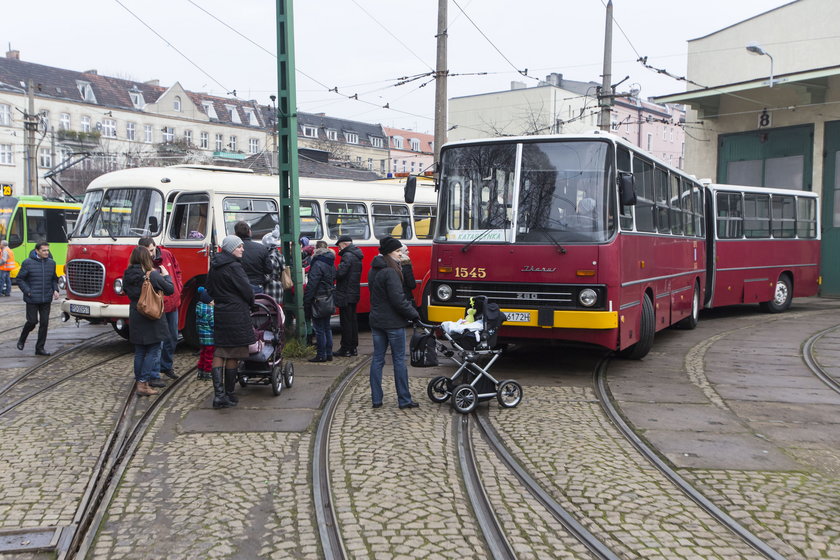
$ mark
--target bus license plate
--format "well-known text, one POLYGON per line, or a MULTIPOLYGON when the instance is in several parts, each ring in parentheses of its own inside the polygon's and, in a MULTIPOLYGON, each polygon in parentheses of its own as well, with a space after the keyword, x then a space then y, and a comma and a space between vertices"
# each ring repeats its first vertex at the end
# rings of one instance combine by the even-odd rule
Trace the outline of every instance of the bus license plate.
POLYGON ((90 315, 90 306, 86 305, 70 304, 70 313, 76 313, 86 315, 90 315))
POLYGON ((507 318, 507 322, 526 322, 526 323, 531 321, 531 312, 510 312, 506 311, 505 314, 507 318))

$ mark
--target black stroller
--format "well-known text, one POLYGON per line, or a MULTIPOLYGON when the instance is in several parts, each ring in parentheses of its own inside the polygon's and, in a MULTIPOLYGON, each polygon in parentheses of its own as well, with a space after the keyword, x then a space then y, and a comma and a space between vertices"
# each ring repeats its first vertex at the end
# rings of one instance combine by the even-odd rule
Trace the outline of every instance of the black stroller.
POLYGON ((250 316, 256 336, 257 342, 249 347, 250 354, 248 358, 240 362, 237 373, 239 383, 243 388, 249 385, 270 385, 275 396, 281 393, 283 386, 291 389, 294 379, 294 365, 289 362, 284 362, 282 354, 285 342, 284 335, 284 315, 282 309, 273 298, 265 294, 256 294, 255 299, 255 307, 250 316))
POLYGON ((437 352, 454 361, 460 366, 452 377, 438 376, 429 381, 427 393, 432 402, 441 403, 451 398, 451 404, 457 411, 465 414, 473 411, 478 402, 495 398, 503 408, 513 408, 521 402, 523 393, 521 385, 513 380, 498 381, 488 371, 504 351, 497 347, 497 331, 506 318, 496 303, 491 303, 485 295, 471 298, 465 314, 466 322, 445 322, 439 325, 426 325, 421 323, 421 328, 416 330, 411 342, 411 364, 415 367, 426 367, 437 365, 437 352), (489 358, 482 367, 479 362, 489 358))

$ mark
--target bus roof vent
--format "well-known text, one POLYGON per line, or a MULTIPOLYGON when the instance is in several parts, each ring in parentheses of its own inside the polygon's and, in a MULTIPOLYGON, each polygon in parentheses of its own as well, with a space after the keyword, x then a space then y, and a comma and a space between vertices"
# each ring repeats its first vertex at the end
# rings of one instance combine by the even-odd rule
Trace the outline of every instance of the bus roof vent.
POLYGON ((171 168, 202 170, 218 172, 245 173, 252 174, 255 172, 251 169, 237 168, 224 166, 200 165, 196 164, 181 164, 179 165, 167 166, 171 168))

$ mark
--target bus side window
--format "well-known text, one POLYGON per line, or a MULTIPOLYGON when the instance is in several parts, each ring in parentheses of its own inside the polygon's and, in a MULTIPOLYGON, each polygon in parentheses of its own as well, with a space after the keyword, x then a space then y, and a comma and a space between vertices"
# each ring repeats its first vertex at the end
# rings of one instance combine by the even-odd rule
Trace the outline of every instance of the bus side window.
POLYGON ((319 205, 317 201, 307 200, 301 200, 299 209, 300 215, 300 236, 304 236, 310 239, 321 239, 323 236, 322 224, 319 205))
POLYGON ((418 239, 432 239, 435 232, 436 218, 436 208, 433 206, 427 206, 415 205, 413 209, 413 215, 415 234, 418 239))
POLYGON ((742 201, 740 193, 733 193, 717 192, 717 214, 716 218, 717 226, 717 234, 719 239, 739 239, 743 237, 743 218, 742 201))
POLYGON ((373 228, 375 237, 378 239, 388 236, 392 236, 399 239, 410 239, 412 236, 412 229, 409 218, 409 210, 408 206, 397 204, 380 204, 374 203, 372 206, 373 228))
POLYGON ((365 204, 352 202, 327 202, 325 205, 327 225, 327 233, 330 238, 336 238, 342 235, 349 235, 354 241, 361 240, 365 240, 370 238, 370 227, 368 215, 365 204))
MULTIPOLYGON (((617 146, 617 172, 632 172, 630 151, 626 148, 622 146, 617 146)), ((621 229, 625 231, 632 231, 633 227, 633 223, 632 206, 627 206, 619 205, 620 211, 619 213, 621 229)), ((618 181, 618 176, 616 176, 616 186, 618 181)))
POLYGON ((635 207, 636 227, 637 231, 648 232, 655 232, 654 201, 655 197, 654 192, 654 186, 653 163, 635 156, 633 163, 634 166, 633 173, 635 177, 635 185, 637 196, 637 203, 635 207))

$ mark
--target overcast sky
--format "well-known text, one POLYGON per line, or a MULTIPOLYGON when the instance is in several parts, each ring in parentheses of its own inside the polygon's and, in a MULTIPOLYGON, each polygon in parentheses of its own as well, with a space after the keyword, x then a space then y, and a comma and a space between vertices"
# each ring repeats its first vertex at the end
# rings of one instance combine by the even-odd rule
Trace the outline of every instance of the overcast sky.
MULTIPOLYGON (((102 74, 142 81, 158 79, 164 87, 178 81, 187 89, 222 95, 235 90, 238 97, 266 103, 276 90, 276 3, 269 0, 4 0, 0 30, 4 53, 9 46, 20 51, 22 60, 74 70, 96 69, 102 74)), ((425 132, 433 131, 434 82, 427 75, 397 86, 403 77, 417 77, 435 69, 437 0, 296 0, 294 6, 298 109, 425 132)), ((448 68, 454 76, 449 79, 449 97, 509 89, 512 79, 532 85, 553 71, 569 79, 601 82, 606 0, 449 0, 448 68)), ((650 65, 684 76, 686 42, 790 2, 781 0, 614 0, 613 83, 630 76, 623 86, 640 87, 642 98, 685 90, 685 83, 657 74, 635 61, 645 55, 650 65)))

